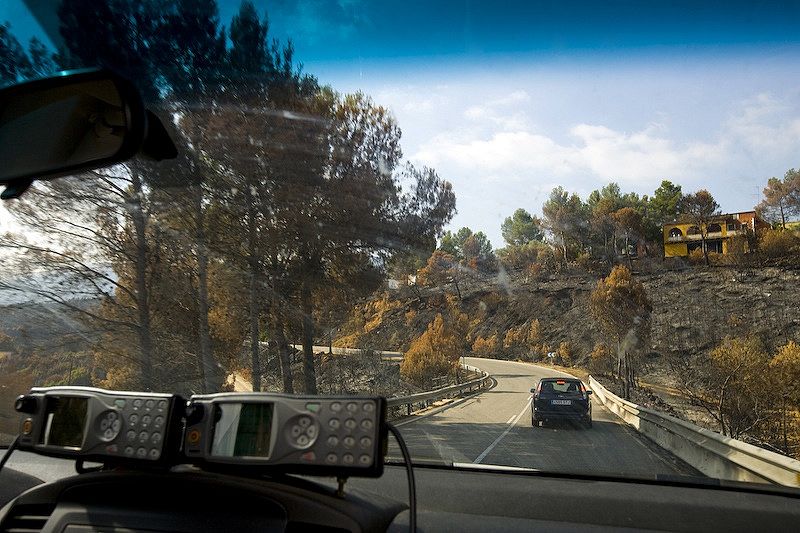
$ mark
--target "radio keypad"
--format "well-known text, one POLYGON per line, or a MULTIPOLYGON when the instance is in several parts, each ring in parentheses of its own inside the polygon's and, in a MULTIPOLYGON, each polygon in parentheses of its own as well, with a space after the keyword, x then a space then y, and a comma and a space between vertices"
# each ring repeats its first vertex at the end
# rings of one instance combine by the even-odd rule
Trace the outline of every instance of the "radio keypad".
POLYGON ((339 464, 348 466, 369 467, 373 464, 374 429, 376 425, 376 406, 374 401, 370 400, 362 401, 336 401, 326 404, 324 401, 315 413, 320 417, 322 427, 325 433, 324 442, 327 453, 321 456, 326 464, 332 465, 339 464))
POLYGON ((137 398, 131 399, 117 398, 112 402, 118 410, 110 410, 100 414, 98 427, 100 431, 97 437, 106 442, 116 439, 125 428, 124 434, 120 437, 124 446, 108 446, 105 450, 108 455, 121 455, 143 459, 156 460, 160 458, 163 438, 163 431, 168 404, 167 400, 159 400, 151 398, 137 398))

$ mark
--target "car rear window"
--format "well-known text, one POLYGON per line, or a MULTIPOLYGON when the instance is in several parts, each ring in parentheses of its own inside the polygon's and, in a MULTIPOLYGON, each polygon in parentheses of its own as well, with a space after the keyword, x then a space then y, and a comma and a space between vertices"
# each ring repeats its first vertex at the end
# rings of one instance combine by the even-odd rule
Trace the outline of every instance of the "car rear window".
POLYGON ((555 381, 546 381, 542 383, 542 392, 548 392, 567 393, 571 392, 580 393, 584 392, 584 388, 582 383, 577 381, 561 380, 555 381))

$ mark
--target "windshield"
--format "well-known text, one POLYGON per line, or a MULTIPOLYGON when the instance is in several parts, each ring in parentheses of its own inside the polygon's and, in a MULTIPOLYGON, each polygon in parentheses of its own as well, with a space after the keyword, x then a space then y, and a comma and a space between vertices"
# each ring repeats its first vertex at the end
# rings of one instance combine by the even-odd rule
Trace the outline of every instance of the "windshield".
MULTIPOLYGON (((23 197, 0 204, 0 442, 7 445, 19 427, 12 400, 32 386, 65 384, 195 394, 232 390, 390 396, 389 417, 399 425, 415 460, 455 467, 471 464, 514 466, 552 472, 645 478, 714 476, 729 469, 709 469, 645 417, 667 420, 777 454, 789 470, 800 453, 800 324, 798 320, 800 243, 800 96, 797 86, 799 8, 790 3, 585 1, 461 2, 74 0, 26 3, 10 0, 0 5, 0 85, 74 69, 104 66, 133 81, 178 146, 178 159, 158 163, 141 158, 113 167, 35 184, 23 197)), ((741 475, 733 479, 771 483, 768 477, 741 475)))

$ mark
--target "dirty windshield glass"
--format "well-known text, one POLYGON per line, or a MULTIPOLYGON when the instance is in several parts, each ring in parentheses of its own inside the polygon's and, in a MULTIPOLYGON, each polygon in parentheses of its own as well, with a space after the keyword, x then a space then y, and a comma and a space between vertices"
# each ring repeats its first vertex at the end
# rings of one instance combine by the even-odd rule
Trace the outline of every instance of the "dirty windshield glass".
POLYGON ((105 66, 132 81, 178 146, 178 158, 157 163, 143 158, 79 175, 35 183, 25 195, 0 204, 0 442, 7 446, 19 427, 12 400, 33 386, 70 385, 197 394, 230 390, 389 396, 389 418, 398 424, 416 461, 450 466, 501 465, 555 472, 645 478, 726 476, 744 481, 797 484, 800 452, 800 273, 800 121, 798 9, 793 3, 584 1, 470 2, 71 0, 36 2, 9 0, 0 5, 0 84, 6 85, 73 69, 105 66), (777 469, 733 463, 732 447, 769 454, 777 469), (536 390, 541 378, 579 379, 548 382, 560 395, 536 390), (702 446, 709 438, 720 445, 713 454, 702 446), (688 442, 709 429, 715 436, 688 442))

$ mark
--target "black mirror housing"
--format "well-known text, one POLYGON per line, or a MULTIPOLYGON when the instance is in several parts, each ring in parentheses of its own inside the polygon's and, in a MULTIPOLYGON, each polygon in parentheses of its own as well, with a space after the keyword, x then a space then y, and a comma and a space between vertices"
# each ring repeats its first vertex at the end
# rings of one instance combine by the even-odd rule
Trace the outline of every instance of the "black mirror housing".
POLYGON ((176 149, 157 117, 146 110, 138 91, 130 82, 108 70, 93 69, 65 72, 57 76, 25 82, 0 89, 0 180, 0 184, 7 186, 2 195, 4 199, 19 196, 35 180, 46 180, 121 163, 131 158, 148 146, 155 159, 175 157, 176 149), (149 130, 155 132, 157 150, 153 150, 154 141, 147 143, 149 130))

